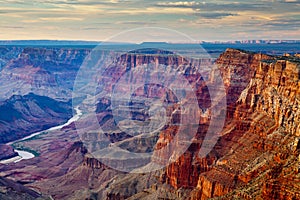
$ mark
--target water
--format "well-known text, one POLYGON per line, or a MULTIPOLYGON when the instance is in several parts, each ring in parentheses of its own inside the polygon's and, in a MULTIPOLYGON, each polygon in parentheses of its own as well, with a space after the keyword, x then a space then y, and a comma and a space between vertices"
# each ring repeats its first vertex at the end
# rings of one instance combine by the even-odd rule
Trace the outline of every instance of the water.
MULTIPOLYGON (((45 132, 48 132, 58 130, 66 126, 67 126, 76 121, 82 116, 82 111, 77 107, 75 108, 76 114, 72 118, 68 120, 65 124, 53 127, 46 130, 37 132, 23 138, 18 140, 7 143, 7 145, 11 145, 14 143, 19 142, 30 139, 41 134, 45 132)), ((27 151, 23 150, 15 150, 19 155, 19 156, 12 158, 6 160, 0 161, 0 163, 4 164, 8 164, 14 162, 16 163, 22 161, 20 160, 25 160, 34 158, 35 156, 35 155, 27 151)))

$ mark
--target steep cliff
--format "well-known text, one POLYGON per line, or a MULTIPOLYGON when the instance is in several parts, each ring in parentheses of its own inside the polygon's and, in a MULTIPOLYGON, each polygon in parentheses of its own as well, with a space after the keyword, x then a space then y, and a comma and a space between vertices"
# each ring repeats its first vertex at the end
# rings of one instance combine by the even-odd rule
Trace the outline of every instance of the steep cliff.
MULTIPOLYGON (((206 119, 200 119, 198 131, 192 143, 186 152, 175 161, 160 171, 138 175, 134 174, 123 174, 108 178, 104 185, 98 186, 98 193, 91 196, 100 199, 147 199, 151 198, 172 199, 207 199, 211 198, 230 199, 236 198, 247 199, 259 198, 274 199, 299 198, 299 135, 299 64, 293 57, 277 57, 238 50, 229 49, 219 57, 216 63, 224 79, 227 96, 227 107, 226 124, 216 145, 206 157, 199 157, 199 152, 208 129, 210 121, 206 119)), ((116 124, 113 123, 111 102, 105 97, 101 97, 97 106, 98 121, 110 137, 110 141, 124 149, 136 152, 146 152, 150 150, 162 148, 172 141, 177 132, 178 127, 174 124, 164 128, 158 135, 153 145, 153 137, 146 140, 135 139, 120 131, 116 131, 116 124)), ((140 55, 134 53, 122 55, 106 72, 107 77, 111 76, 113 81, 105 83, 106 90, 111 91, 112 86, 129 68, 148 63, 158 63, 177 66, 184 74, 187 61, 177 58, 170 54, 157 56, 152 54, 140 55)), ((203 80, 193 74, 186 73, 186 78, 190 80, 190 84, 199 83, 194 85, 199 95, 198 102, 201 108, 209 108, 211 105, 206 85, 203 80)), ((162 97, 159 89, 148 88, 135 91, 138 97, 162 97)), ((108 172, 106 167, 95 159, 87 157, 84 165, 96 169, 100 169, 108 172)), ((172 107, 168 108, 172 113, 176 107, 176 100, 170 92, 167 100, 174 103, 172 107)), ((139 111, 135 113, 135 119, 143 121, 148 118, 139 111)), ((154 154, 158 158, 170 159, 171 154, 154 154)), ((138 75, 144 76, 145 72, 141 70, 138 75)), ((173 115, 175 121, 179 120, 173 115)))
POLYGON ((223 198, 232 198, 236 197, 250 199, 260 197, 267 199, 274 199, 299 198, 299 151, 297 150, 300 130, 299 125, 299 100, 300 96, 299 81, 299 63, 294 57, 275 57, 259 54, 255 54, 238 50, 228 49, 216 62, 223 75, 224 82, 227 88, 228 106, 227 123, 217 144, 208 156, 203 159, 197 158, 198 145, 195 150, 191 148, 179 160, 167 167, 166 174, 166 182, 177 188, 195 187, 189 199, 206 199, 232 193, 223 198))
MULTIPOLYGON (((155 51, 146 50, 133 52, 122 55, 111 64, 98 80, 104 90, 111 94, 113 87, 124 74, 138 66, 152 63, 153 66, 164 65, 170 65, 183 74, 196 91, 198 103, 202 113, 197 133, 188 149, 174 162, 162 169, 154 172, 140 174, 119 172, 102 163, 87 152, 87 146, 80 142, 73 143, 78 139, 74 123, 53 134, 46 135, 36 141, 30 141, 26 144, 42 150, 41 156, 30 161, 26 161, 26 166, 22 163, 16 164, 14 169, 9 166, 0 166, 2 174, 10 176, 22 181, 44 193, 59 199, 148 199, 184 199, 194 200, 215 198, 222 199, 300 199, 300 178, 299 174, 300 150, 299 100, 300 96, 299 82, 300 72, 298 58, 292 56, 286 57, 272 56, 232 49, 228 49, 217 59, 216 64, 223 77, 226 92, 227 102, 226 123, 215 146, 207 156, 200 157, 199 152, 205 139, 210 122, 210 111, 204 112, 212 106, 207 84, 195 70, 200 64, 194 63, 194 66, 189 66, 188 61, 179 56, 173 55, 169 52, 162 52, 157 56, 155 51)), ((134 90, 129 107, 123 110, 128 115, 128 109, 131 118, 140 123, 149 120, 149 114, 140 107, 148 108, 146 103, 137 100, 155 97, 163 99, 167 115, 172 119, 170 124, 159 131, 156 136, 145 139, 137 138, 125 131, 118 130, 113 117, 113 104, 109 95, 97 94, 97 104, 95 108, 98 121, 110 142, 125 150, 141 153, 147 152, 165 147, 173 140, 177 133, 179 120, 178 109, 178 100, 173 93, 154 84, 134 90)), ((88 114, 80 122, 76 128, 82 128, 86 133, 94 128, 90 123, 92 120, 88 114)), ((162 152, 155 157, 167 159, 171 159, 171 154, 162 152)), ((135 75, 146 76, 148 72, 142 68, 135 75)), ((213 70, 208 76, 208 80, 215 81, 213 70)), ((123 84, 130 83, 129 79, 125 79, 123 84)), ((160 81, 156 76, 152 82, 160 81)), ((93 142, 99 138, 93 137, 93 142)), ((159 159, 153 161, 159 163, 159 159)))
MULTIPOLYGON (((163 148, 165 144, 163 141, 172 140, 172 136, 176 135, 183 122, 179 120, 185 120, 185 123, 193 123, 198 124, 198 118, 199 112, 195 109, 189 108, 190 98, 196 106, 198 104, 205 110, 210 104, 209 93, 198 69, 211 61, 209 59, 190 61, 181 56, 173 54, 172 52, 164 51, 157 49, 141 49, 141 50, 129 52, 116 57, 112 62, 102 68, 101 74, 96 76, 99 87, 97 95, 97 102, 96 110, 99 123, 105 135, 114 146, 110 146, 109 143, 101 142, 101 135, 96 132, 88 134, 83 133, 82 137, 87 139, 88 150, 92 153, 101 150, 101 152, 107 151, 105 155, 107 162, 111 162, 117 168, 122 166, 121 160, 115 161, 108 155, 117 155, 118 153, 131 152, 139 154, 157 152, 155 156, 138 157, 136 161, 128 161, 126 170, 130 171, 138 167, 145 166, 145 163, 149 163, 155 157, 167 160, 173 155, 172 149, 163 148), (185 114, 180 114, 180 104, 186 107, 185 114), (191 90, 195 90, 198 96, 191 90), (140 162, 140 166, 134 165, 140 162), (94 137, 92 141, 88 138, 94 137), (162 143, 157 143, 158 139, 162 143), (115 152, 120 149, 120 152, 115 152)), ((191 130, 194 128, 185 127, 187 129, 191 130)), ((176 149, 176 144, 171 148, 176 149)), ((159 164, 164 165, 167 163, 160 163, 159 164)), ((191 134, 195 134, 192 130, 191 134)))

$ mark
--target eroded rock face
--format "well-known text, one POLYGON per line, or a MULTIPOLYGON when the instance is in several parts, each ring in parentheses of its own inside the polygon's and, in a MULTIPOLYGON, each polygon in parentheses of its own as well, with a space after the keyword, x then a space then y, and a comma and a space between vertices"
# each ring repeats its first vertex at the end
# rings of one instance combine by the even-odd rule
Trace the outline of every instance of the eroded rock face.
POLYGON ((55 125, 61 124, 67 121, 72 115, 72 110, 70 102, 63 102, 57 101, 48 97, 40 96, 31 93, 24 96, 20 96, 16 95, 7 100, 0 103, 0 107, 1 111, 0 116, 0 143, 5 143, 13 141, 22 138, 31 134, 32 133, 47 129, 55 125))
MULTIPOLYGON (((172 186, 177 190, 184 188, 193 190, 190 196, 191 199, 205 199, 224 195, 236 190, 240 187, 246 187, 251 181, 278 164, 277 160, 286 159, 284 152, 279 158, 273 153, 280 150, 275 144, 288 145, 297 135, 297 125, 299 113, 297 113, 298 103, 295 103, 299 93, 297 86, 299 79, 298 75, 299 71, 298 64, 287 60, 262 54, 256 54, 238 50, 228 49, 216 62, 223 77, 225 84, 227 96, 227 115, 225 127, 218 142, 208 156, 203 158, 198 157, 199 152, 209 124, 209 120, 201 118, 199 122, 200 127, 193 142, 187 151, 162 172, 161 181, 172 186), (284 93, 292 94, 283 101, 284 93), (290 138, 284 142, 280 141, 285 137, 290 138), (267 82, 265 77, 270 77, 267 82), (285 127, 286 132, 282 132, 285 127)), ((132 67, 148 63, 170 63, 175 65, 182 65, 179 59, 171 59, 149 56, 123 55, 118 63, 108 73, 117 77, 132 67), (117 69, 118 74, 112 73, 117 69)), ((171 126, 160 132, 156 148, 161 149, 174 139, 178 126, 171 126)), ((190 74, 187 78, 197 82, 196 88, 201 97, 200 101, 203 108, 209 108, 210 104, 208 92, 201 80, 190 74)), ((105 98, 101 100, 97 110, 101 112, 109 108, 109 103, 105 98)), ((256 193, 238 192, 239 196, 249 197, 263 195, 256 186, 256 193)), ((146 94, 153 95, 152 90, 137 91, 142 97, 146 94)), ((155 155, 160 158, 169 159, 171 155, 167 153, 155 155)), ((212 72, 210 80, 214 80, 212 72)), ((111 85, 106 89, 110 90, 111 85)))
POLYGON ((77 72, 83 61, 90 51, 89 49, 48 48, 39 48, 29 47, 24 49, 22 48, 14 48, 0 48, 7 54, 2 54, 4 62, 3 65, 0 61, 0 71, 1 69, 0 80, 1 87, 0 96, 0 100, 5 100, 14 95, 26 95, 31 92, 41 96, 45 96, 66 101, 70 100, 72 96, 71 92, 77 72), (4 60, 9 59, 11 60, 4 60))
MULTIPOLYGON (((115 146, 127 151, 137 153, 147 153, 155 151, 153 156, 138 158, 137 163, 145 164, 140 161, 144 159, 146 164, 150 160, 164 166, 172 156, 177 156, 172 152, 180 145, 175 142, 173 146, 169 148, 164 148, 180 128, 183 118, 187 122, 191 121, 198 125, 198 118, 199 112, 205 112, 210 104, 209 93, 202 76, 207 76, 207 74, 200 74, 200 67, 209 67, 210 59, 196 60, 190 61, 179 55, 175 55, 171 52, 163 51, 156 49, 141 49, 141 50, 129 52, 116 57, 113 61, 102 68, 103 70, 99 76, 96 76, 99 87, 99 94, 97 94, 97 107, 95 108, 100 126, 105 135, 114 146, 109 146, 109 144, 97 143, 97 139, 101 139, 100 134, 94 133, 83 135, 90 143, 88 148, 90 152, 107 151, 107 155, 117 154, 115 146), (201 107, 201 111, 188 107, 191 99, 201 107), (180 111, 180 104, 187 105, 184 113, 180 111), (182 88, 184 84, 192 88, 182 88), (142 134, 144 134, 143 137, 134 137, 142 134), (90 137, 94 138, 91 142, 90 137), (181 100, 178 96, 182 96, 181 100)), ((185 133, 196 134, 197 128, 193 131, 191 127, 185 127, 185 133)), ((107 162, 116 163, 117 167, 122 166, 122 162, 111 160, 108 155, 107 162)), ((129 171, 137 167, 135 164, 130 167, 128 163, 129 171)), ((131 164, 136 162, 128 160, 131 164)), ((210 121, 203 118, 203 121, 210 121)))
POLYGON ((0 49, 0 70, 10 61, 13 59, 16 59, 18 56, 23 50, 23 48, 19 47, 7 47, 1 46, 0 49))
POLYGON ((3 160, 15 157, 15 156, 19 156, 18 155, 11 146, 6 145, 4 144, 0 144, 0 160, 3 160))
POLYGON ((189 150, 179 160, 167 167, 167 182, 176 188, 193 186, 195 188, 191 195, 190 199, 204 199, 231 194, 227 198, 239 197, 246 198, 254 198, 260 196, 267 199, 299 198, 299 177, 297 161, 299 154, 295 140, 299 137, 299 118, 300 114, 299 103, 300 92, 299 85, 299 63, 289 61, 289 59, 277 58, 265 55, 249 53, 237 50, 228 49, 217 61, 219 68, 222 72, 227 91, 228 108, 227 123, 217 144, 208 156, 201 162, 197 162, 197 148, 193 151, 189 150), (195 172, 194 168, 205 169, 204 173, 200 170, 195 172), (288 176, 293 181, 287 183, 288 176), (198 179, 197 185, 192 180, 198 179), (254 186, 254 182, 260 186, 254 186), (208 162, 212 160, 216 162, 208 162))
MULTIPOLYGON (((299 64, 286 60, 281 60, 275 57, 259 54, 254 54, 237 50, 228 49, 216 62, 224 78, 227 95, 228 107, 225 126, 217 143, 211 152, 204 159, 198 156, 203 141, 209 125, 209 120, 202 118, 199 122, 199 128, 194 140, 186 152, 175 161, 159 172, 156 179, 156 186, 146 185, 140 187, 146 189, 147 194, 134 186, 127 189, 123 182, 141 184, 135 181, 142 177, 126 173, 123 178, 112 179, 108 183, 112 188, 108 190, 101 188, 98 197, 109 199, 125 199, 130 197, 144 199, 154 197, 180 199, 208 199, 214 197, 218 197, 226 199, 239 198, 250 199, 260 197, 267 199, 284 199, 289 196, 298 199, 299 185, 297 181, 292 182, 288 180, 299 180, 298 166, 299 158, 299 143, 297 139, 299 132, 299 84, 299 64), (165 187, 165 185, 171 186, 171 188, 165 187)), ((181 64, 173 59, 157 58, 150 55, 144 57, 135 55, 123 55, 114 69, 121 70, 148 62, 169 62, 176 65, 181 64)), ((112 123, 108 122, 113 118, 105 118, 110 114, 111 102, 106 98, 101 98, 97 108, 100 123, 104 123, 103 126, 110 130, 112 123)), ((155 148, 159 149, 164 147, 174 139, 178 126, 172 125, 160 132, 155 148)), ((205 84, 195 76, 189 76, 190 80, 197 80, 197 91, 201 94, 200 105, 204 108, 209 108, 211 104, 207 102, 209 98, 205 84)), ((114 131, 110 141, 119 143, 122 148, 129 149, 140 142, 131 141, 125 144, 119 141, 128 138, 120 132, 114 131)), ((85 166, 102 170, 104 166, 96 160, 88 158, 85 166)), ((144 90, 135 92, 141 96, 150 95, 155 96, 154 90, 144 90)), ((160 158, 169 159, 170 155, 167 151, 166 155, 159 154, 155 155, 160 158)), ((170 110, 177 109, 175 104, 170 110)), ((117 77, 121 75, 109 72, 117 77)), ((142 113, 137 112, 136 116, 142 113)), ((210 80, 214 80, 213 76, 210 80)))
POLYGON ((12 181, 6 178, 0 177, 0 197, 1 199, 10 200, 16 200, 14 199, 23 200, 31 200, 38 199, 45 200, 49 200, 52 198, 44 196, 43 196, 35 191, 23 186, 23 185, 20 184, 12 181))
MULTIPOLYGON (((300 184, 299 165, 300 160, 299 89, 299 64, 295 58, 271 56, 246 52, 238 50, 228 49, 216 62, 223 76, 227 97, 227 103, 226 124, 217 143, 209 154, 203 158, 198 156, 210 122, 209 118, 210 112, 206 112, 211 106, 210 97, 204 81, 192 73, 186 79, 195 84, 196 91, 199 95, 198 103, 205 113, 199 121, 199 128, 188 150, 175 161, 162 170, 146 174, 121 173, 108 167, 88 154, 83 144, 52 141, 50 136, 44 136, 50 138, 49 144, 41 146, 44 151, 38 161, 28 161, 27 169, 21 169, 21 164, 19 169, 11 171, 2 166, 2 171, 20 180, 35 180, 29 185, 57 198, 66 199, 170 199, 193 200, 214 198, 219 199, 299 199, 300 184), (52 164, 53 168, 47 172, 47 159, 52 164), (36 163, 44 168, 36 172, 36 163), (48 153, 54 150, 57 152, 48 153)), ((113 121, 111 109, 112 102, 105 96, 99 96, 96 108, 98 120, 111 142, 119 145, 124 149, 140 152, 146 152, 153 149, 160 149, 166 146, 173 140, 178 128, 176 123, 160 131, 156 138, 152 138, 146 141, 140 140, 135 140, 124 132, 116 130, 116 125, 113 121)), ((167 54, 163 56, 149 55, 138 55, 134 53, 122 55, 106 73, 116 81, 127 69, 148 63, 179 65, 183 66, 186 61, 167 54)), ((176 102, 171 106, 167 107, 167 113, 173 113, 174 122, 178 122, 179 117, 175 111, 178 107, 176 99, 171 93, 167 93, 168 98, 163 96, 161 90, 154 87, 146 87, 135 91, 135 95, 144 98, 148 95, 152 97, 164 97, 167 101, 176 102)), ((65 135, 58 137, 77 141, 74 125, 64 128, 65 135)), ((148 116, 140 109, 133 109, 133 115, 136 120, 147 120, 148 116)), ((87 132, 90 121, 88 117, 82 123, 87 132)), ((169 159, 171 154, 158 154, 159 158, 169 159)), ((178 67, 183 72, 194 69, 191 67, 178 67)), ((109 92, 112 88, 112 84, 108 82, 105 87, 109 92)), ((208 80, 214 81, 214 73, 210 73, 208 80)), ((135 108, 139 108, 140 104, 132 102, 135 108)), ((139 74, 146 74, 143 70, 139 74)))

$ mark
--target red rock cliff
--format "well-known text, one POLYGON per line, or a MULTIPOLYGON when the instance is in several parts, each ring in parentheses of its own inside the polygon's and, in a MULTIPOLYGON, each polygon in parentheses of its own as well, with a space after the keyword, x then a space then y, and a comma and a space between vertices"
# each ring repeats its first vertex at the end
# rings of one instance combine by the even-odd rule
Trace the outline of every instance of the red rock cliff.
POLYGON ((255 54, 238 50, 228 49, 216 62, 223 76, 227 94, 228 105, 226 125, 218 142, 214 148, 206 158, 196 157, 201 145, 204 132, 198 132, 198 140, 193 143, 187 152, 176 161, 167 167, 165 182, 177 189, 190 187, 194 188, 189 199, 206 199, 226 195, 224 199, 239 198, 250 199, 260 197, 267 199, 284 199, 289 198, 299 199, 300 178, 298 170, 299 164, 299 142, 300 128, 299 121, 300 111, 299 106, 300 90, 299 76, 300 72, 298 60, 293 58, 276 57, 260 54, 255 54))

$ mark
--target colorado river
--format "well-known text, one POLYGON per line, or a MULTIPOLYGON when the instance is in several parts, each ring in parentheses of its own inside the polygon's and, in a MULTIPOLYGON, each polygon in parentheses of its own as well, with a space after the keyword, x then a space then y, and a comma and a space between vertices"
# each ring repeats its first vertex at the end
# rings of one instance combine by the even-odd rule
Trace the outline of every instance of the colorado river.
MULTIPOLYGON (((76 121, 82 116, 82 111, 77 107, 75 108, 76 114, 72 118, 68 120, 65 124, 53 127, 46 130, 40 131, 32 134, 21 139, 7 143, 7 145, 12 145, 13 143, 20 142, 25 140, 30 139, 41 134, 45 132, 49 132, 61 129, 62 128, 65 126, 67 126, 76 121)), ((6 160, 0 161, 1 164, 8 164, 14 162, 18 162, 22 160, 25 160, 30 159, 35 157, 35 155, 27 151, 21 150, 14 150, 20 155, 6 160)))

